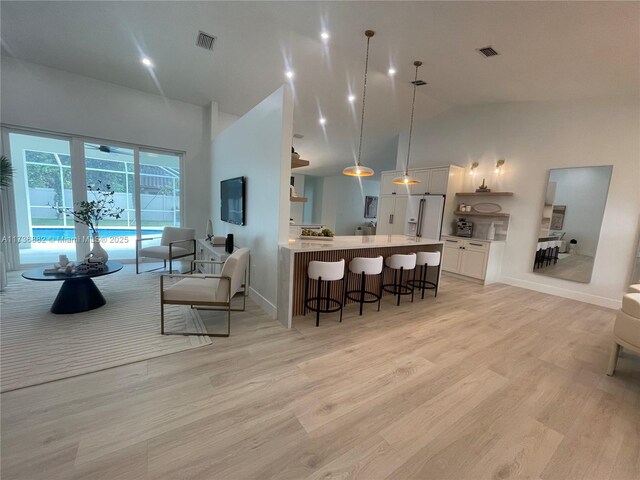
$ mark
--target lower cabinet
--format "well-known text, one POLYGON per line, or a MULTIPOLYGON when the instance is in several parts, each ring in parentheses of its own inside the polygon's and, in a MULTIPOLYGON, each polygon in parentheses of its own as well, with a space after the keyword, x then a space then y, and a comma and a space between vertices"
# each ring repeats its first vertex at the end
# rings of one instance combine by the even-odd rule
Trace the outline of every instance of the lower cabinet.
POLYGON ((493 242, 455 237, 442 236, 444 244, 443 253, 442 268, 444 271, 484 281, 485 284, 492 283, 498 280, 500 273, 504 246, 504 242, 493 242))

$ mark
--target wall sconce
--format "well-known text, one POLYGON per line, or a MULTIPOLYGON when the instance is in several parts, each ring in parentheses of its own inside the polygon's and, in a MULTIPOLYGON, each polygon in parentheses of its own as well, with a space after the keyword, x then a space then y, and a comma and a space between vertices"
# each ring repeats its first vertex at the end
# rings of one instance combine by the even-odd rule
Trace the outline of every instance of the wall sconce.
POLYGON ((503 165, 504 165, 505 161, 504 159, 499 159, 496 164, 495 173, 498 174, 500 173, 503 165))
POLYGON ((471 175, 475 175, 475 170, 478 168, 479 164, 478 162, 473 162, 473 164, 471 166, 469 173, 471 175))

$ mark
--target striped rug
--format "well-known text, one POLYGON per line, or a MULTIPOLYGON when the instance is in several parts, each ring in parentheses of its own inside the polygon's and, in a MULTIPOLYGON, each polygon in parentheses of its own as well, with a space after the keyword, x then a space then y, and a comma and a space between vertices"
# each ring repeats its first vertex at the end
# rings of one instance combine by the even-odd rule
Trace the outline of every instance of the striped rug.
MULTIPOLYGON (((38 282, 23 279, 18 272, 10 272, 10 278, 5 291, 0 293, 0 391, 4 392, 96 371, 211 344, 210 337, 169 335, 160 335, 159 300, 159 275, 151 273, 136 275, 134 266, 127 265, 121 272, 93 279, 108 303, 104 306, 92 311, 70 315, 55 315, 48 312, 62 282, 38 282)), ((171 306, 166 311, 167 329, 171 331, 205 331, 199 315, 187 307, 171 306)), ((206 312, 206 315, 221 315, 221 312, 206 312)))

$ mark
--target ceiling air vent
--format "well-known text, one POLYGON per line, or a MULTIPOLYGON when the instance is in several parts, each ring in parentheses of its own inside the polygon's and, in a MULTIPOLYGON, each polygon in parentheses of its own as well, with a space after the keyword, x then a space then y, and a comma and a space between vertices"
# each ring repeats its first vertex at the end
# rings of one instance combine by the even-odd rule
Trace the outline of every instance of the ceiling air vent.
POLYGON ((422 86, 427 85, 427 81, 426 83, 424 80, 415 80, 417 81, 413 81, 410 83, 416 86, 422 86))
POLYGON ((207 50, 213 50, 214 44, 216 40, 216 37, 199 30, 197 38, 196 45, 207 50))
POLYGON ((477 49, 477 50, 482 56, 487 57, 491 57, 499 55, 499 54, 493 47, 489 46, 481 48, 477 49))

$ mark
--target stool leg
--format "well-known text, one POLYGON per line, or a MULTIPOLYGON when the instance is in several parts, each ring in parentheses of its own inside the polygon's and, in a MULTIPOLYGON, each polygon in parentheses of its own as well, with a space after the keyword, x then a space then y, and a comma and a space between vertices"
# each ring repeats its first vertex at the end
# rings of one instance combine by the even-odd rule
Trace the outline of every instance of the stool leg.
MULTIPOLYGON (((345 302, 343 301, 340 305, 340 323, 342 322, 343 318, 343 312, 344 304, 345 302)), ((346 293, 346 283, 345 278, 343 275, 342 284, 342 288, 346 293)))
POLYGON ((320 326, 319 325, 321 302, 320 297, 321 299, 321 287, 322 281, 320 276, 317 281, 317 290, 316 311, 316 327, 320 326))
POLYGON ((380 275, 380 285, 379 292, 378 307, 378 311, 380 311, 381 300, 383 292, 384 274, 384 267, 383 270, 380 275))
POLYGON ((403 275, 404 271, 402 266, 400 269, 400 283, 398 284, 396 284, 395 288, 398 293, 397 296, 397 307, 398 305, 399 307, 402 294, 401 296, 401 288, 403 279, 403 275))
MULTIPOLYGON (((396 269, 394 269, 394 278, 393 282, 394 288, 394 295, 397 296, 398 296, 397 277, 398 270, 396 269)), ((398 303, 399 305, 399 300, 398 303)))
POLYGON ((329 302, 331 286, 332 281, 327 281, 326 284, 326 293, 325 306, 325 310, 329 310, 329 302))
POLYGON ((307 311, 308 293, 309 281, 309 277, 307 276, 305 281, 304 300, 304 304, 303 315, 306 316, 307 311))
POLYGON ((424 283, 426 280, 426 276, 428 268, 427 264, 426 264, 421 267, 422 271, 421 282, 421 288, 422 290, 421 295, 421 299, 424 299, 425 292, 426 288, 426 284, 424 283))
POLYGON ((342 296, 343 300, 343 305, 346 305, 347 297, 348 282, 349 278, 350 271, 348 269, 345 275, 346 282, 343 282, 343 292, 342 296))
POLYGON ((360 304, 360 309, 359 311, 360 317, 363 313, 364 297, 366 277, 365 276, 365 272, 361 272, 361 277, 360 304))
POLYGON ((437 269, 437 275, 436 280, 435 293, 434 297, 437 297, 439 287, 439 283, 441 270, 441 261, 437 269))
MULTIPOLYGON (((414 300, 414 296, 415 288, 409 284, 407 284, 410 289, 411 287, 411 301, 413 304, 414 300)), ((414 271, 415 273, 415 268, 417 267, 414 267, 414 271)))

